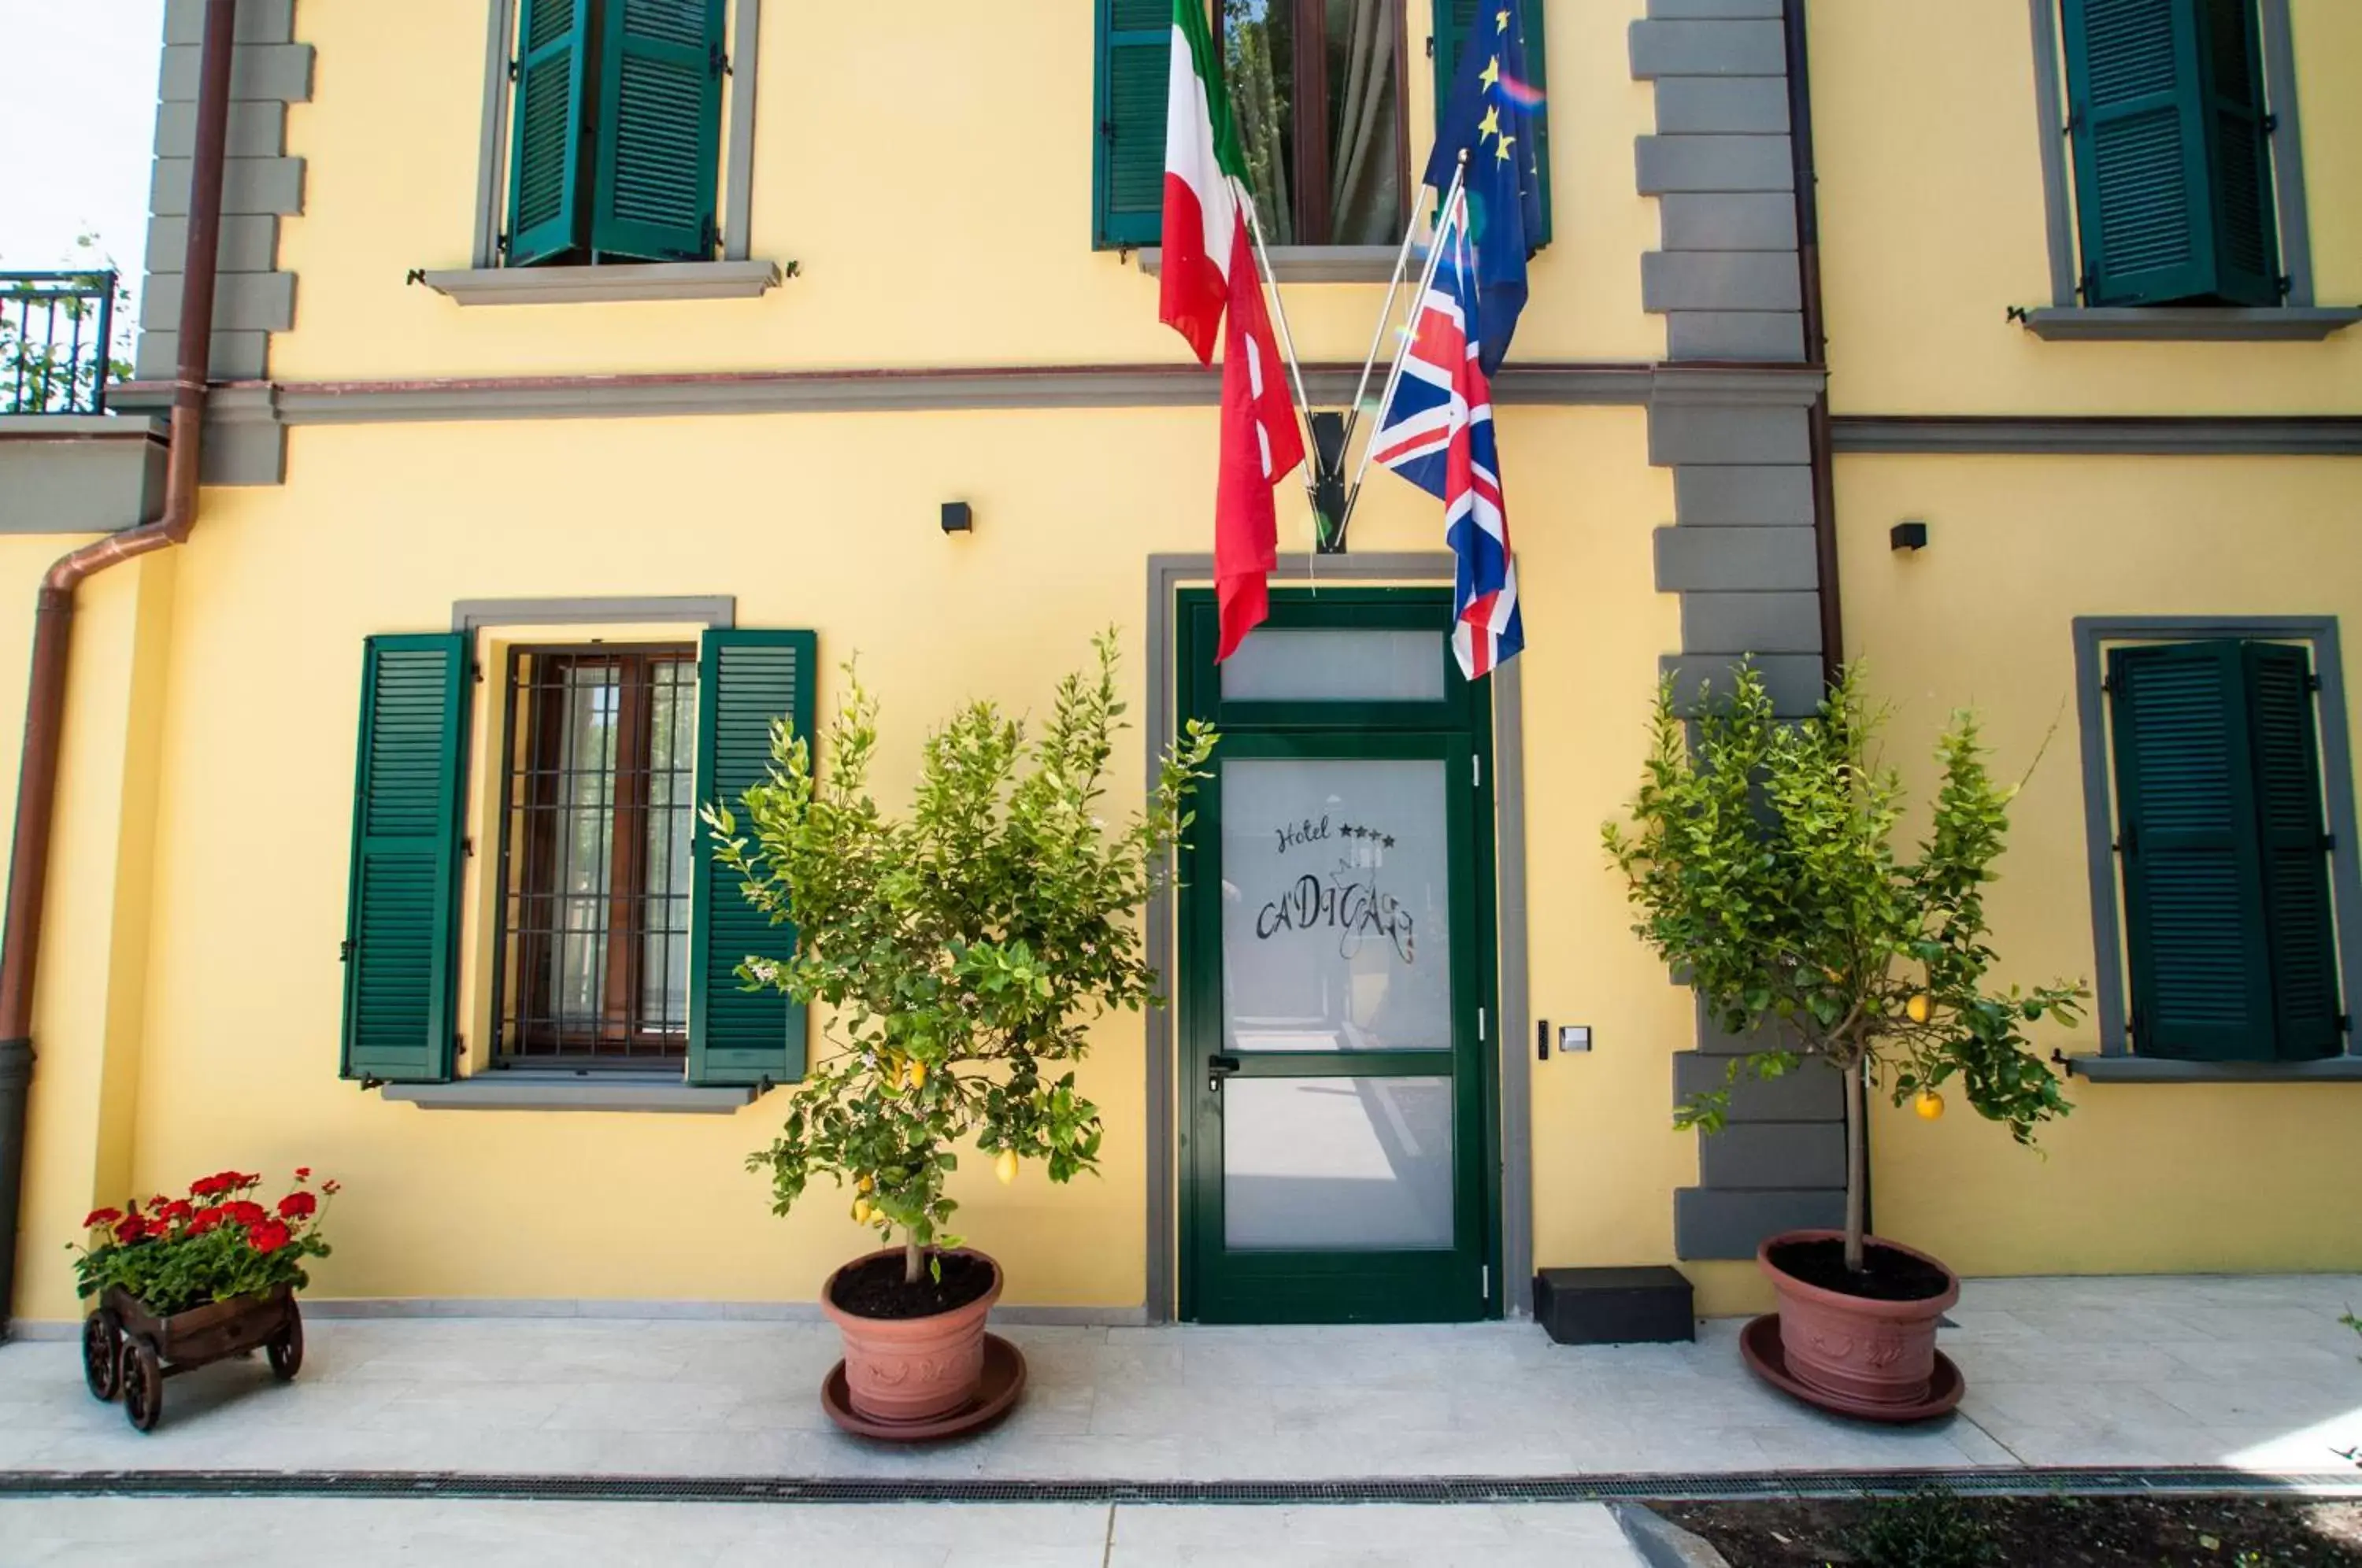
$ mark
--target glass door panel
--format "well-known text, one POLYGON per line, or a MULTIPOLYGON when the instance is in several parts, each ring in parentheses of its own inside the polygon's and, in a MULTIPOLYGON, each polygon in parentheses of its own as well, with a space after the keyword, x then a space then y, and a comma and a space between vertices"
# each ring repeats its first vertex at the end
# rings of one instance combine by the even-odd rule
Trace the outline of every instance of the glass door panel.
POLYGON ((1440 759, 1275 759, 1233 760, 1222 768, 1222 954, 1225 1038, 1239 1052, 1450 1050, 1451 961, 1445 765, 1440 759))

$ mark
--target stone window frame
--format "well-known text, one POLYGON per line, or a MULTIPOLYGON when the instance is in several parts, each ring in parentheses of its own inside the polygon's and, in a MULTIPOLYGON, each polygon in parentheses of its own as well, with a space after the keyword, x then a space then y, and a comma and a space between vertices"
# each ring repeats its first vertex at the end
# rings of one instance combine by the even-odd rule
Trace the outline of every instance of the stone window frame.
POLYGON ((2362 309, 2322 308, 2315 301, 2290 0, 2250 0, 2257 6, 2267 109, 2277 120, 2270 149, 2281 272, 2289 284, 2283 303, 2276 307, 2084 306, 2077 297, 2080 249, 2074 194, 2068 168, 2062 0, 2028 0, 2052 302, 2017 313, 2036 337, 2058 340, 2186 341, 2191 340, 2277 341, 2318 340, 2362 319, 2362 309))
POLYGON ((756 296, 782 280, 782 268, 750 257, 750 225, 762 0, 732 0, 724 116, 722 259, 622 268, 590 266, 507 269, 500 258, 499 240, 504 226, 513 96, 510 65, 516 50, 520 0, 489 0, 485 80, 470 263, 468 269, 423 272, 422 281, 462 304, 588 303, 756 296))
MULTIPOLYGON (((642 1074, 533 1066, 491 1067, 489 1060, 470 1067, 463 1055, 461 1072, 445 1083, 386 1084, 379 1091, 384 1099, 434 1110, 540 1110, 602 1113, 628 1112, 731 1114, 759 1098, 752 1088, 695 1086, 685 1080, 685 1063, 670 1071, 659 1065, 642 1074)), ((481 635, 512 627, 653 625, 687 629, 732 628, 737 624, 734 595, 579 597, 460 600, 452 604, 451 630, 467 637, 470 660, 480 658, 481 635)), ((486 771, 501 759, 471 757, 462 786, 469 801, 470 837, 480 842, 497 831, 478 815, 479 806, 499 812, 500 789, 486 771)), ((475 937, 476 903, 462 909, 463 943, 475 937)), ((501 715, 486 713, 470 722, 489 723, 497 737, 501 715)), ((457 972, 465 995, 470 960, 463 956, 457 972)), ((486 987, 480 972, 473 984, 486 987)))
POLYGON ((2103 688, 2106 648, 2125 644, 2247 639, 2302 644, 2309 651, 2318 683, 2316 722, 2325 812, 2334 844, 2330 873, 2343 1006, 2350 1010, 2362 992, 2362 868, 2357 866, 2356 808, 2338 619, 2333 615, 2261 616, 2076 616, 2072 627, 2087 861, 2094 937, 2093 1017, 2100 1037, 2100 1055, 2067 1057, 2069 1070, 2095 1081, 2182 1082, 2362 1080, 2362 1054, 2349 1028, 2344 1055, 2310 1062, 2220 1063, 2139 1056, 2132 1048, 2125 1012, 2127 958, 2121 902, 2123 889, 2114 846, 2116 795, 2107 695, 2103 688))

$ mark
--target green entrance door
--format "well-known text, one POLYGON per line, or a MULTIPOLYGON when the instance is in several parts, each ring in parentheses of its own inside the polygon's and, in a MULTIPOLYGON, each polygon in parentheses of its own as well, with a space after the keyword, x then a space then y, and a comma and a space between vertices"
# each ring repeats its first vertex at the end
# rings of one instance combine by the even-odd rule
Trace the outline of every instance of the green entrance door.
POLYGON ((1209 593, 1181 597, 1180 706, 1222 733, 1183 864, 1177 1013, 1181 1089, 1181 1316, 1201 1322, 1446 1321, 1496 1316, 1497 1127, 1488 1039, 1495 1012, 1489 691, 1462 680, 1446 646, 1449 594, 1412 590, 1331 590, 1275 597, 1272 619, 1218 668, 1216 609, 1209 593))

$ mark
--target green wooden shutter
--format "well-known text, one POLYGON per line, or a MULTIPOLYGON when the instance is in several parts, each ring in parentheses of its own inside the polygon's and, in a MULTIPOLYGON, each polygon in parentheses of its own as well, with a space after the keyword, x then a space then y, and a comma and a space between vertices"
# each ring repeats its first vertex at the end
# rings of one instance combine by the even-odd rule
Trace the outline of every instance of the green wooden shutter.
POLYGON ((2279 299, 2255 0, 2064 0, 2063 19, 2086 305, 2120 305, 2213 300, 2268 306, 2279 299))
MULTIPOLYGON (((1532 240, 1537 248, 1549 245, 1552 232, 1551 149, 1547 87, 1547 42, 1544 21, 1547 6, 1543 0, 1516 0, 1521 10, 1530 84, 1543 96, 1533 118, 1538 171, 1541 182, 1540 228, 1532 240)), ((1436 113, 1440 117, 1448 104, 1462 49, 1474 25, 1480 0, 1432 0, 1434 87, 1436 113)), ((1494 0, 1481 0, 1487 9, 1493 8, 1494 0)))
POLYGON ((452 1076, 457 1032, 458 910, 464 818, 461 790, 471 680, 465 638, 458 634, 371 636, 365 646, 347 931, 342 1077, 395 1082, 441 1082, 452 1076))
POLYGON ((508 264, 522 266, 578 251, 583 241, 583 155, 591 0, 528 0, 516 62, 507 252, 508 264))
POLYGON ((1096 0, 1097 26, 1094 162, 1094 247, 1099 249, 1160 244, 1173 17, 1172 0, 1096 0))
POLYGON ((599 86, 596 195, 590 244, 599 256, 657 260, 710 259, 719 240, 716 209, 721 138, 726 0, 607 0, 599 86))
MULTIPOLYGON (((805 1010, 775 989, 746 990, 736 968, 749 955, 786 958, 793 954, 796 934, 791 925, 776 926, 746 901, 737 878, 715 864, 708 829, 701 821, 696 830, 691 902, 689 1078, 696 1084, 735 1085, 793 1081, 805 1072, 807 1040, 805 1010)), ((816 636, 808 631, 712 630, 705 634, 701 646, 696 797, 701 805, 719 801, 738 812, 743 792, 768 777, 771 723, 784 717, 798 734, 811 734, 816 636)))
POLYGON ((2112 649, 2109 666, 2135 1049, 2141 1055, 2204 1060, 2256 1060, 2274 1057, 2274 1010, 2241 645, 2222 641, 2112 649))
POLYGON ((2280 302, 2274 203, 2261 61, 2260 28, 2256 0, 2201 0, 2202 31, 2202 76, 2212 179, 2216 295, 2237 304, 2272 307, 2280 302))
POLYGON ((2325 829, 2314 712, 2313 679, 2306 648, 2283 644, 2250 643, 2244 648, 2246 691, 2254 741, 2254 775, 2260 825, 2265 916, 2272 965, 2278 1055, 2284 1059, 2309 1059, 2339 1055, 2343 1048, 2336 946, 2329 882, 2330 841, 2325 829))

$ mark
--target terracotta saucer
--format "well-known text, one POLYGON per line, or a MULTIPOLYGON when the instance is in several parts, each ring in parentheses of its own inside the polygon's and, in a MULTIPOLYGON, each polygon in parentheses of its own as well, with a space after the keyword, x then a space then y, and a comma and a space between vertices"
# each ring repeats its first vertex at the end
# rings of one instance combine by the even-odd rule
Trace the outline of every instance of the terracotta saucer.
POLYGON ((988 1426, 1007 1413, 1021 1395, 1027 1378, 1026 1362, 1015 1345, 996 1334, 984 1335, 984 1364, 977 1394, 967 1406, 944 1416, 919 1421, 879 1421, 859 1415, 850 1405, 844 1362, 837 1362, 823 1380, 822 1395, 824 1409, 839 1427, 853 1434, 880 1441, 908 1442, 929 1441, 967 1435, 988 1426))
POLYGON ((1965 1391, 1965 1379, 1957 1365, 1940 1351, 1936 1352, 1935 1369, 1927 1397, 1915 1404, 1880 1408, 1858 1408, 1835 1404, 1827 1395, 1794 1377, 1787 1368, 1776 1312, 1756 1318, 1741 1331, 1741 1354, 1751 1371, 1780 1390, 1821 1410, 1864 1420, 1891 1424, 1904 1424, 1926 1420, 1949 1413, 1960 1402, 1965 1391))

